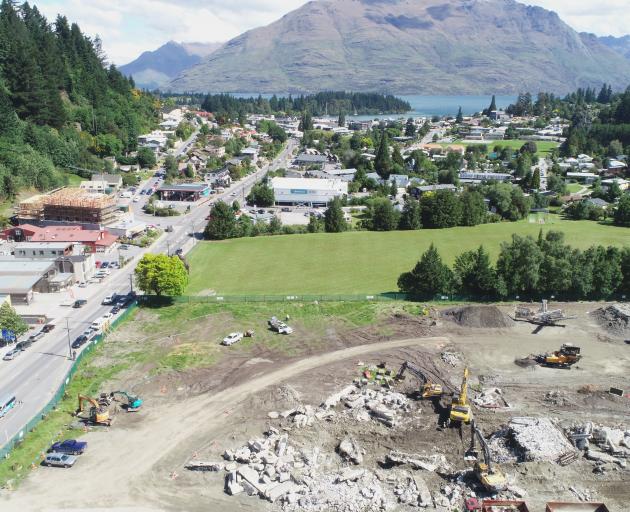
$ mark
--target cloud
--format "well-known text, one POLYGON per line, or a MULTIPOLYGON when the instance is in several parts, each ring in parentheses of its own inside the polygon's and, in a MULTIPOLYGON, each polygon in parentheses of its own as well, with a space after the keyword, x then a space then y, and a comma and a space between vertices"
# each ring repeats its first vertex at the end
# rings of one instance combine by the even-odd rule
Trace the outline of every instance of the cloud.
MULTIPOLYGON (((306 0, 36 0, 37 7, 52 21, 60 13, 67 16, 70 21, 77 22, 85 33, 92 36, 97 34, 103 39, 103 47, 112 62, 120 65, 135 59, 142 51, 155 49, 169 40, 184 42, 209 42, 226 41, 249 29, 266 25, 304 4, 306 0)), ((600 0, 596 3, 579 0, 521 0, 526 3, 537 5, 557 12, 563 20, 578 31, 592 32, 601 35, 625 35, 630 25, 630 12, 627 8, 627 0, 600 0)))

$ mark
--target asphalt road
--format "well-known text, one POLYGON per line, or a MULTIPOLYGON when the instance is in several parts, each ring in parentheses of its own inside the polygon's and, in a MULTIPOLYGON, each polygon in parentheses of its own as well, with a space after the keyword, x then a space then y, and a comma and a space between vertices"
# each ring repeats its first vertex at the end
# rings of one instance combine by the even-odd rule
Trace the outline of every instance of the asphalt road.
MULTIPOLYGON (((111 310, 111 306, 102 306, 101 302, 105 296, 113 291, 122 294, 130 292, 131 280, 136 261, 146 252, 156 253, 173 252, 181 247, 185 253, 194 245, 195 241, 205 226, 205 219, 209 212, 208 202, 194 206, 189 214, 168 218, 158 217, 155 223, 163 226, 172 225, 173 231, 162 235, 152 246, 139 252, 130 263, 120 270, 113 270, 103 286, 91 289, 85 296, 89 302, 81 309, 67 308, 67 313, 55 319, 56 328, 35 343, 13 361, 0 361, 0 396, 15 395, 19 404, 0 420, 0 447, 4 446, 14 435, 18 434, 53 396, 71 366, 69 343, 81 335, 91 322, 111 310), (70 331, 65 331, 66 322, 70 331)), ((240 201, 247 195, 252 186, 264 176, 268 170, 285 166, 288 157, 298 143, 290 139, 285 149, 271 164, 235 184, 223 194, 210 196, 210 202, 221 200, 230 201, 236 199, 240 201)), ((194 141, 195 134, 179 148, 179 153, 184 152, 194 141)), ((146 187, 156 179, 152 178, 138 187, 146 187)))

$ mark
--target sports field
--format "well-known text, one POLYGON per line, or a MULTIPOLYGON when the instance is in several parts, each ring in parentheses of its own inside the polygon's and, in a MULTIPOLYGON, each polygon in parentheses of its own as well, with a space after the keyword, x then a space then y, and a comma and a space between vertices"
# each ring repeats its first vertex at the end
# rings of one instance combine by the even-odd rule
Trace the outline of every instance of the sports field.
POLYGON ((190 256, 191 277, 187 295, 224 294, 358 294, 396 291, 397 278, 402 272, 410 269, 432 241, 450 264, 459 253, 483 244, 494 258, 498 254, 500 242, 510 239, 512 233, 537 237, 539 230, 557 229, 565 232, 567 242, 582 249, 594 244, 630 246, 630 229, 602 225, 589 221, 566 221, 555 215, 544 215, 516 223, 505 223, 437 230, 382 232, 351 232, 336 234, 314 234, 236 239, 227 241, 199 243, 190 256))

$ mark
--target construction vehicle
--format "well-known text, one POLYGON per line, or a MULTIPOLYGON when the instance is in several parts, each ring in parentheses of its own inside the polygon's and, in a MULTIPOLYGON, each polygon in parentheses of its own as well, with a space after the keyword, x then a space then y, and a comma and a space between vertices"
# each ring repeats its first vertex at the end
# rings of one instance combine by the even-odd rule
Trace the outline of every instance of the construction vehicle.
POLYGON ((536 356, 536 361, 541 365, 556 368, 569 368, 574 364, 578 362, 582 357, 580 354, 581 348, 568 343, 561 346, 560 350, 545 354, 536 356))
POLYGON ((78 395, 79 405, 77 415, 84 412, 86 402, 90 404, 89 414, 88 419, 91 423, 110 426, 112 421, 110 417, 107 405, 100 403, 96 399, 82 395, 78 395))
POLYGON ((469 449, 466 454, 466 460, 475 460, 474 471, 475 475, 484 488, 490 492, 500 492, 507 489, 507 480, 505 476, 498 467, 492 463, 490 451, 489 447, 482 433, 475 423, 473 418, 470 423, 471 425, 471 444, 469 449), (478 455, 475 444, 477 438, 483 453, 483 462, 478 460, 478 455))
POLYGON ((422 398, 429 399, 441 397, 443 392, 442 386, 440 384, 432 383, 419 367, 408 361, 405 361, 401 366, 396 376, 396 380, 404 380, 404 375, 407 370, 416 377, 421 383, 421 388, 422 398))
POLYGON ((451 407, 449 415, 449 420, 451 424, 471 423, 472 415, 471 407, 468 401, 467 395, 468 383, 468 377, 469 375, 468 368, 465 368, 459 394, 455 395, 451 403, 451 407))
POLYGON ((530 310, 532 309, 522 306, 517 306, 515 313, 514 320, 519 321, 525 321, 543 327, 548 326, 566 327, 563 325, 557 323, 564 320, 577 318, 574 316, 568 316, 564 314, 563 310, 559 309, 553 310, 549 310, 547 300, 542 300, 540 308, 536 311, 530 310))
POLYGON ((140 409, 143 403, 142 399, 135 395, 130 394, 125 391, 115 391, 110 393, 110 397, 115 400, 117 395, 125 398, 127 402, 125 406, 127 412, 134 412, 140 409))

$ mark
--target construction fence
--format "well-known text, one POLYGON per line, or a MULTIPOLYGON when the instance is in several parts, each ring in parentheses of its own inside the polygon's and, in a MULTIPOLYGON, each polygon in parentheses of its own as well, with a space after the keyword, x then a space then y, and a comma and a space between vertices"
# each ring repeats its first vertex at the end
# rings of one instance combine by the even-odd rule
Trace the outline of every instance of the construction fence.
MULTIPOLYGON (((34 429, 50 412, 54 410, 59 402, 64 398, 66 389, 84 358, 94 350, 107 336, 107 331, 93 337, 77 355, 63 381, 49 402, 37 413, 31 419, 27 424, 0 449, 0 459, 8 458, 11 451, 22 443, 26 435, 34 429)), ((115 320, 111 322, 108 331, 110 331, 129 316, 138 305, 134 302, 118 316, 115 320)))

